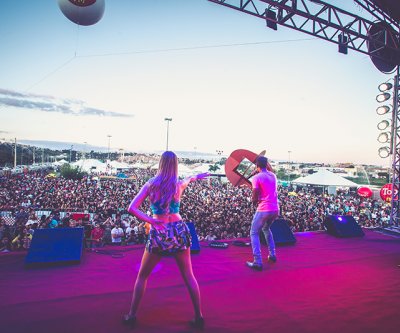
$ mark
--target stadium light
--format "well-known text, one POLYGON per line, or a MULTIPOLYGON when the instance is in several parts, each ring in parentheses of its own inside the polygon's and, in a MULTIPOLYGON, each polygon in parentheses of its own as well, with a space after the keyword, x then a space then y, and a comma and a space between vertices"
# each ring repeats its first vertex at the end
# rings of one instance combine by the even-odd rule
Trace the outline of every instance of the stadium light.
POLYGON ((390 83, 383 83, 378 86, 379 91, 384 92, 389 90, 393 88, 393 85, 390 83))
POLYGON ((388 132, 384 132, 380 134, 379 133, 378 139, 377 137, 378 142, 382 143, 386 143, 390 141, 390 133, 388 132))
POLYGON ((389 147, 382 147, 378 149, 378 153, 381 158, 386 158, 390 155, 390 151, 389 147))
POLYGON ((388 128, 390 126, 390 122, 387 120, 382 120, 382 121, 378 123, 377 128, 380 130, 384 130, 388 128))
POLYGON ((385 105, 381 106, 379 106, 376 110, 377 114, 379 115, 383 115, 390 112, 391 111, 389 106, 385 105))
POLYGON ((381 103, 386 101, 390 99, 391 98, 391 94, 384 92, 386 93, 384 93, 377 95, 376 100, 381 103))
MULTIPOLYGON (((381 158, 386 158, 392 154, 391 145, 392 147, 393 129, 393 120, 385 119, 380 121, 377 125, 378 130, 383 131, 378 135, 377 139, 378 143, 387 144, 388 146, 381 147, 378 149, 378 153, 381 158)), ((387 102, 388 100, 392 98, 392 94, 388 91, 393 88, 393 84, 386 82, 379 84, 378 88, 380 92, 376 97, 376 101, 380 103, 387 102)), ((377 107, 376 112, 379 116, 382 116, 392 112, 392 107, 386 103, 385 105, 381 105, 377 107)), ((392 115, 393 118, 393 112, 392 115)))

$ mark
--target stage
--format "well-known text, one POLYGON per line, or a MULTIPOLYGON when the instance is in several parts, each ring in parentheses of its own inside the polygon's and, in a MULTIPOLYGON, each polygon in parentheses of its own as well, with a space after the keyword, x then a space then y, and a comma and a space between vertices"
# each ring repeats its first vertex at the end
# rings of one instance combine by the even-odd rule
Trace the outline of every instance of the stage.
MULTIPOLYGON (((201 289, 203 308, 206 323, 205 332, 252 332, 307 333, 312 332, 335 333, 399 332, 400 322, 400 238, 367 230, 364 238, 336 238, 324 232, 296 233, 296 245, 280 246, 277 251, 278 262, 274 264, 265 262, 263 272, 254 271, 245 266, 245 261, 251 259, 251 248, 231 245, 226 249, 219 249, 202 246, 200 253, 192 255, 193 267, 201 289)), ((128 328, 121 325, 121 316, 128 310, 134 281, 139 267, 143 246, 105 247, 105 253, 84 252, 80 265, 25 269, 24 264, 25 253, 0 253, 0 315, 1 331, 7 333, 78 333, 83 332, 110 333, 129 332, 128 328)), ((192 318, 192 305, 173 258, 166 257, 162 259, 150 278, 138 317, 136 332, 191 332, 187 321, 192 318)))

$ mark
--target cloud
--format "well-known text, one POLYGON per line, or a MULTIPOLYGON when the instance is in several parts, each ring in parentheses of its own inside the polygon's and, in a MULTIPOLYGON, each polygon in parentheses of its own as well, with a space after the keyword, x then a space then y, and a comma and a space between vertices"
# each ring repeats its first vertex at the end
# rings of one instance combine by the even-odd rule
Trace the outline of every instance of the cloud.
POLYGON ((0 88, 0 105, 9 106, 18 108, 39 110, 46 112, 56 112, 65 114, 69 114, 77 116, 93 116, 116 117, 133 117, 133 115, 125 114, 86 106, 83 101, 70 99, 56 99, 55 97, 43 95, 29 94, 3 89, 0 88))

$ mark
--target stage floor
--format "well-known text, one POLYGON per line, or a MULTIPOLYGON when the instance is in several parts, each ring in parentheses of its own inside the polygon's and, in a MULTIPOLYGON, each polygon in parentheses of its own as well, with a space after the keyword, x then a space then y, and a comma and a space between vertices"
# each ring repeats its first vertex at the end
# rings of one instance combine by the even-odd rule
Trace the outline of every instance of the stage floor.
MULTIPOLYGON (((193 267, 201 288, 206 326, 204 332, 255 332, 304 333, 309 332, 338 333, 399 332, 400 325, 400 239, 373 231, 367 231, 364 238, 339 239, 322 232, 296 233, 297 244, 278 247, 276 264, 266 263, 263 272, 252 271, 244 265, 251 257, 251 248, 231 245, 226 249, 219 249, 202 246, 200 253, 192 255, 193 267)), ((139 267, 143 246, 108 247, 107 250, 117 251, 123 257, 115 258, 109 254, 85 252, 79 265, 29 269, 24 268, 25 253, 0 253, 0 330, 6 333, 78 333, 82 332, 113 333, 130 331, 119 322, 129 306, 134 281, 139 267)), ((136 332, 190 332, 187 322, 193 316, 190 300, 173 258, 165 257, 159 264, 151 276, 139 311, 136 332)))

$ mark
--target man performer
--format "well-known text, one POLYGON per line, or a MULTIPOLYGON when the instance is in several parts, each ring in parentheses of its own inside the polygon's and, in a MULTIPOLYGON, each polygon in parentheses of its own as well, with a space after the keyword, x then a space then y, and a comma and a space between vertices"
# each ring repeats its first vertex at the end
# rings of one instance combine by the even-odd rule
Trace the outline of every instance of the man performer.
POLYGON ((269 251, 268 261, 276 262, 275 244, 270 227, 279 214, 279 209, 277 185, 277 179, 269 163, 267 158, 263 156, 259 156, 256 161, 256 173, 251 180, 252 184, 252 201, 254 205, 258 205, 256 211, 253 217, 250 233, 250 235, 254 261, 250 262, 246 262, 247 266, 260 272, 263 268, 259 234, 261 230, 263 230, 269 251))

